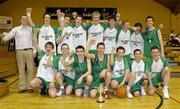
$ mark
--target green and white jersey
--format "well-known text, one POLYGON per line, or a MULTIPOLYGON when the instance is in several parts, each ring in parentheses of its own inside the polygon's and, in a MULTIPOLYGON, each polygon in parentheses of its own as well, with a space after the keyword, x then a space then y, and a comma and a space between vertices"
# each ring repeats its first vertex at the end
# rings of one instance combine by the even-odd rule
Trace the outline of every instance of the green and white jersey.
POLYGON ((119 32, 117 41, 116 46, 117 47, 121 46, 125 48, 125 55, 129 55, 131 53, 130 40, 131 33, 129 29, 127 32, 122 31, 124 30, 119 30, 121 31, 119 32))
POLYGON ((158 47, 160 50, 161 52, 160 40, 159 42, 158 33, 159 30, 158 29, 154 29, 151 31, 150 31, 147 29, 145 29, 145 30, 142 34, 144 41, 144 49, 145 47, 144 51, 144 55, 147 57, 149 57, 151 53, 149 52, 151 52, 151 48, 154 46, 158 47))
POLYGON ((87 58, 85 57, 83 62, 81 63, 79 62, 78 57, 77 55, 74 55, 74 59, 73 68, 75 72, 75 79, 77 79, 88 71, 88 67, 87 58))
POLYGON ((61 36, 65 34, 66 31, 69 35, 64 37, 63 41, 58 45, 58 54, 59 54, 63 53, 61 51, 61 47, 63 43, 69 44, 68 45, 71 51, 72 49, 74 52, 73 38, 73 33, 72 35, 73 31, 73 28, 70 26, 65 26, 62 31, 62 32, 61 36))
MULTIPOLYGON (((61 57, 63 56, 59 57, 58 66, 58 71, 59 71, 66 76, 72 79, 76 78, 75 77, 75 74, 73 70, 69 71, 67 71, 61 61, 63 57, 61 57)), ((72 58, 74 57, 68 56, 65 58, 66 63, 67 62, 71 60, 71 58, 72 58)), ((69 66, 69 67, 73 68, 70 66, 69 66)))
POLYGON ((103 42, 103 39, 105 26, 104 26, 99 23, 98 25, 90 24, 89 23, 90 27, 86 30, 88 30, 88 39, 94 37, 96 38, 94 44, 92 44, 92 47, 91 45, 90 50, 96 50, 96 47, 99 42, 103 42))
POLYGON ((116 47, 116 40, 117 32, 118 32, 116 28, 110 29, 109 26, 106 30, 105 28, 104 35, 105 51, 105 54, 111 54, 112 47, 116 47))
POLYGON ((168 69, 168 61, 165 59, 167 58, 161 57, 160 56, 158 61, 156 61, 151 57, 147 59, 149 60, 146 61, 146 72, 148 72, 152 73, 152 79, 155 75, 156 76, 157 73, 161 73, 164 69, 168 69))
POLYGON ((136 75, 136 81, 135 79, 134 84, 138 82, 143 76, 143 75, 145 72, 145 64, 143 60, 140 60, 140 62, 136 62, 134 59, 130 65, 131 71, 132 73, 133 71, 136 75))
POLYGON ((86 32, 84 28, 80 25, 81 26, 76 27, 76 25, 73 29, 73 34, 72 32, 73 36, 73 41, 74 49, 75 51, 76 47, 80 45, 84 47, 85 49, 86 47, 86 39, 87 41, 86 36, 86 32))
POLYGON ((45 52, 45 45, 47 42, 51 42, 54 44, 54 48, 56 52, 56 37, 58 36, 59 32, 58 33, 58 28, 52 27, 51 25, 47 26, 43 25, 43 26, 37 24, 36 23, 35 28, 39 28, 40 30, 39 37, 38 38, 38 42, 39 48, 45 52))
POLYGON ((134 58, 134 50, 136 49, 140 49, 143 54, 144 52, 144 41, 142 37, 141 33, 136 34, 135 32, 131 35, 131 39, 129 40, 131 40, 130 44, 131 50, 131 56, 130 54, 131 58, 134 58))
POLYGON ((129 66, 127 61, 125 57, 122 57, 124 58, 120 61, 117 60, 115 56, 114 61, 114 65, 111 67, 113 68, 112 71, 112 78, 122 77, 124 74, 124 73, 128 71, 129 73, 130 69, 129 71, 129 66))
POLYGON ((42 50, 39 54, 39 58, 40 60, 39 65, 37 70, 37 74, 36 77, 40 77, 49 82, 53 80, 54 78, 54 74, 57 70, 58 59, 54 54, 51 58, 52 66, 50 67, 47 66, 47 61, 49 57, 50 56, 47 56, 42 50))

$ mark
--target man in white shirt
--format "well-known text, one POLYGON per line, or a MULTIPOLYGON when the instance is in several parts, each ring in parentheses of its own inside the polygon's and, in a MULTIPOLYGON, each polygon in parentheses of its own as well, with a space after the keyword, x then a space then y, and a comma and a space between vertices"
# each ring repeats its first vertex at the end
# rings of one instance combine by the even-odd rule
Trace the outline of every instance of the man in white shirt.
POLYGON ((13 38, 15 38, 16 50, 16 56, 17 62, 19 73, 19 93, 23 93, 24 92, 28 89, 28 92, 33 92, 33 91, 30 86, 30 82, 33 78, 34 74, 33 55, 32 47, 33 43, 33 37, 32 28, 28 26, 28 17, 24 15, 22 16, 21 17, 21 25, 13 28, 10 32, 3 37, 3 41, 7 41, 13 38), (27 63, 28 77, 28 81, 26 85, 25 70, 25 66, 27 63))

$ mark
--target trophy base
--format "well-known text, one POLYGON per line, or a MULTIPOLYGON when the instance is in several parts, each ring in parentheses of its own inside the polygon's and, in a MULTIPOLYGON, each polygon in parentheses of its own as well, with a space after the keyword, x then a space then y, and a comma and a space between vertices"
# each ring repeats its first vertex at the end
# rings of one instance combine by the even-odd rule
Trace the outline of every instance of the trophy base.
POLYGON ((98 101, 97 99, 97 103, 104 103, 106 101, 102 100, 104 101, 98 101))

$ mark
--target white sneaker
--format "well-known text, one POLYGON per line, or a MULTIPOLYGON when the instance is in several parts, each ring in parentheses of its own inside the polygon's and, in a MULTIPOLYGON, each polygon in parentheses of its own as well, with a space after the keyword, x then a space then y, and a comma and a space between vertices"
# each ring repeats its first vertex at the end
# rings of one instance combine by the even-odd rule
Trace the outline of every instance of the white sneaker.
POLYGON ((144 96, 146 95, 146 93, 143 87, 141 87, 141 95, 144 96))
POLYGON ((132 97, 133 99, 133 95, 129 92, 127 92, 127 97, 131 99, 132 97))
POLYGON ((59 88, 61 89, 57 92, 56 96, 62 96, 64 93, 64 89, 59 88))
POLYGON ((169 95, 168 90, 163 90, 163 96, 165 99, 169 99, 170 98, 169 95))

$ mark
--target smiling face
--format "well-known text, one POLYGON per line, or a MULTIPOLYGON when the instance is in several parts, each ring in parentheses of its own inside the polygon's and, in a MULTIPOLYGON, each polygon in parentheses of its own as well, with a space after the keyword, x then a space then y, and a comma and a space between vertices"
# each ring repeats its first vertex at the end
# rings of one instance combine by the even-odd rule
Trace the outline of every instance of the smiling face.
POLYGON ((81 25, 82 21, 82 17, 78 16, 77 17, 75 20, 77 26, 81 25))
POLYGON ((62 54, 65 55, 69 54, 70 50, 69 51, 69 47, 66 43, 65 45, 62 45, 61 48, 62 54))
POLYGON ((51 18, 49 14, 45 14, 44 17, 44 23, 49 24, 51 20, 51 18))
POLYGON ((64 18, 64 23, 66 26, 69 25, 70 21, 70 17, 65 16, 67 17, 64 18))
POLYGON ((135 61, 136 60, 141 60, 142 55, 141 51, 136 51, 134 54, 135 61))
POLYGON ((152 57, 157 59, 160 55, 159 49, 152 49, 151 51, 151 55, 152 57))
POLYGON ((21 20, 20 21, 22 25, 28 25, 28 17, 26 16, 21 16, 21 20))
POLYGON ((147 17, 146 22, 147 27, 152 27, 154 25, 154 21, 153 18, 148 18, 147 17))

